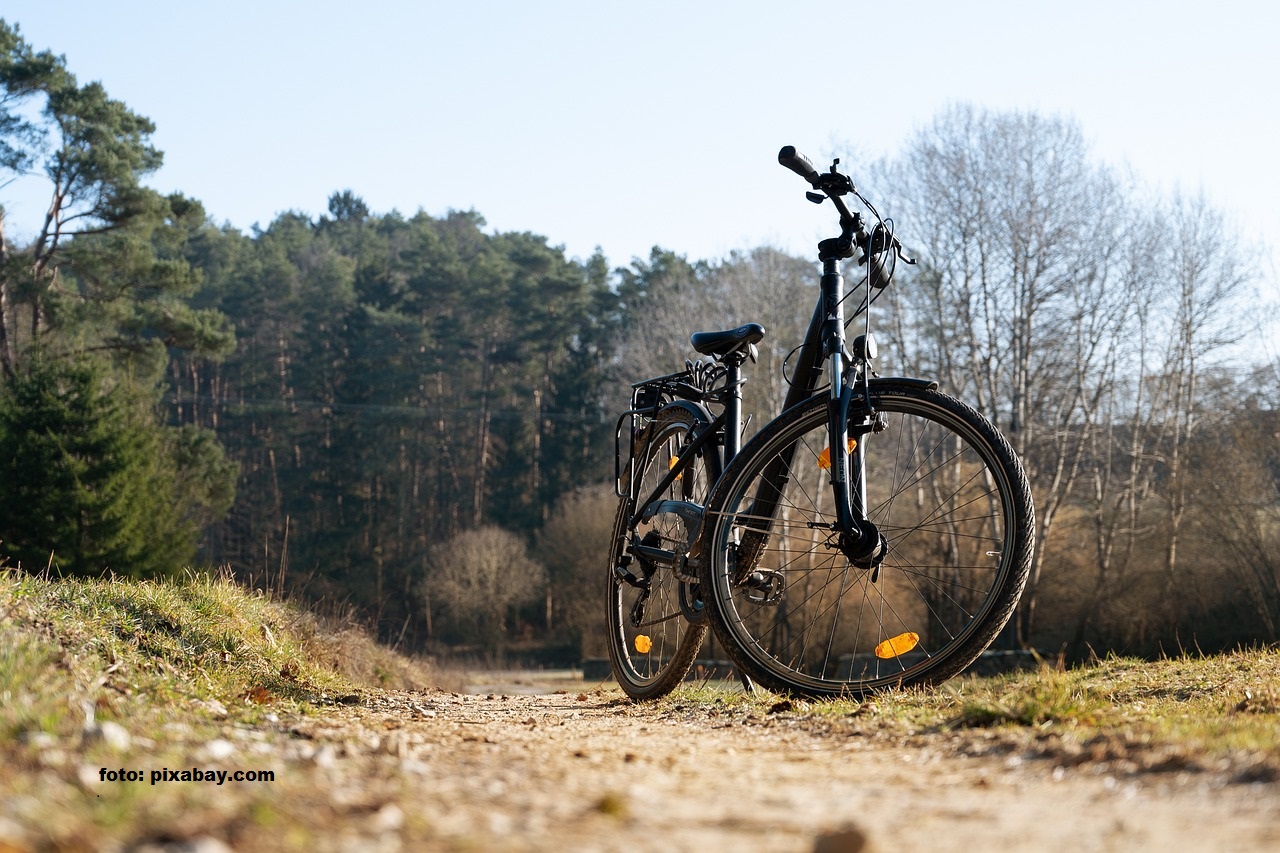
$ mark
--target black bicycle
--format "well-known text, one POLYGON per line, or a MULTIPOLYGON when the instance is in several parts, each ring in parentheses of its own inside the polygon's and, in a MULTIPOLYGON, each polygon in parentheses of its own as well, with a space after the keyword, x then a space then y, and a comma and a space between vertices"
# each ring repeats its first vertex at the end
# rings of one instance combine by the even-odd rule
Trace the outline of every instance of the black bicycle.
POLYGON ((617 431, 617 489, 620 499, 612 538, 608 580, 610 649, 614 675, 632 699, 657 699, 685 679, 710 625, 739 670, 774 691, 813 696, 856 696, 887 687, 935 683, 961 672, 989 646, 1013 614, 1030 570, 1035 516, 1029 485, 1015 452, 989 420, 927 379, 879 377, 869 308, 891 282, 898 261, 911 264, 894 232, 835 163, 824 174, 788 145, 778 160, 811 184, 810 201, 831 201, 839 216, 840 235, 818 243, 822 271, 819 300, 798 353, 783 412, 740 449, 742 369, 766 331, 758 324, 692 335, 692 347, 710 361, 687 362, 685 371, 637 383, 617 431), (864 274, 847 293, 840 263, 855 257, 864 274), (856 198, 875 220, 871 232, 844 200, 856 198), (863 317, 862 333, 847 341, 847 326, 863 317))

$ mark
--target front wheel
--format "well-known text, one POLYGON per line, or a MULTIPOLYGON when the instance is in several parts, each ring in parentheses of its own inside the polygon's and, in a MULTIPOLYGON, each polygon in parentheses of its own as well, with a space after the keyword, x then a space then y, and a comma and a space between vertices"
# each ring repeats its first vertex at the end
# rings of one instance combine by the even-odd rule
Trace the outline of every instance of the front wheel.
MULTIPOLYGON (((631 527, 632 501, 625 496, 620 500, 611 541, 607 581, 609 648, 613 672, 621 688, 635 701, 659 699, 680 684, 690 669, 708 629, 698 584, 681 579, 681 558, 688 552, 695 522, 689 511, 695 507, 700 515, 718 470, 718 458, 710 448, 696 456, 665 491, 655 497, 653 503, 664 501, 681 504, 687 513, 661 512, 631 527)), ((630 490, 637 500, 645 500, 667 475, 678 456, 694 438, 699 422, 687 409, 672 407, 661 410, 641 435, 630 490)))
POLYGON ((864 470, 867 516, 888 543, 881 562, 851 561, 840 547, 829 470, 827 400, 818 396, 795 407, 761 431, 727 469, 708 510, 710 554, 703 578, 716 634, 739 667, 771 690, 811 696, 861 696, 876 689, 938 682, 961 672, 991 643, 1013 613, 1028 576, 1034 535, 1034 514, 1029 485, 1015 453, 993 425, 968 405, 923 385, 885 380, 871 384, 870 404, 878 414, 874 428, 851 443, 849 471, 864 470))

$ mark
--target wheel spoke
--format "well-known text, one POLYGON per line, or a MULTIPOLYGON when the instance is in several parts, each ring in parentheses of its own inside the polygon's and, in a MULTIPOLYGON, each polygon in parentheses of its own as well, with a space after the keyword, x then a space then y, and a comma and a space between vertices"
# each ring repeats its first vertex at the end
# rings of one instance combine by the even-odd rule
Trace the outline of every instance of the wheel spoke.
POLYGON ((839 547, 834 525, 834 496, 816 474, 819 449, 827 446, 826 401, 817 398, 761 431, 730 467, 705 520, 712 533, 704 586, 711 591, 713 624, 731 655, 765 687, 815 695, 836 695, 946 677, 964 667, 991 641, 1011 612, 1028 570, 1034 520, 1024 476, 1007 442, 977 412, 942 394, 912 387, 896 387, 892 393, 873 397, 874 408, 887 414, 887 431, 865 435, 861 446, 871 518, 889 545, 879 567, 853 566, 839 547), (751 570, 777 574, 781 598, 763 601, 751 585, 735 585, 734 543, 751 533, 751 570), (778 495, 772 516, 756 510, 755 495, 778 495), (783 487, 761 485, 768 471, 786 471, 783 487))

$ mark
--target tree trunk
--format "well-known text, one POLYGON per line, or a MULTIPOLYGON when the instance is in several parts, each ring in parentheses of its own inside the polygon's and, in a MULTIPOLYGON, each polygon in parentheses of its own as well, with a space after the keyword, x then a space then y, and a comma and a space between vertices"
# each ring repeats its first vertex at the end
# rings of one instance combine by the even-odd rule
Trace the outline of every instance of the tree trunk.
POLYGON ((478 529, 482 524, 484 516, 484 502, 486 479, 490 446, 491 413, 490 406, 492 371, 488 340, 486 341, 482 353, 481 376, 481 404, 477 428, 476 454, 473 481, 472 525, 478 529))
POLYGON ((6 378, 13 376, 15 361, 14 354, 8 331, 8 324, 10 319, 9 286, 7 271, 10 256, 4 229, 5 221, 3 209, 0 207, 0 373, 6 378))

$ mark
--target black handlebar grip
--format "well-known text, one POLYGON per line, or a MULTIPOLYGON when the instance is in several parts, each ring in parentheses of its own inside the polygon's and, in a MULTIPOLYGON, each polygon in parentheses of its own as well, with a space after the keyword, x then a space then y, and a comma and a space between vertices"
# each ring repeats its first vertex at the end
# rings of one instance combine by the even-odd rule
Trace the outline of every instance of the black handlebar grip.
POLYGON ((796 150, 795 146, 785 146, 779 151, 778 159, 780 164, 797 173, 812 185, 819 179, 819 174, 807 157, 796 150))

